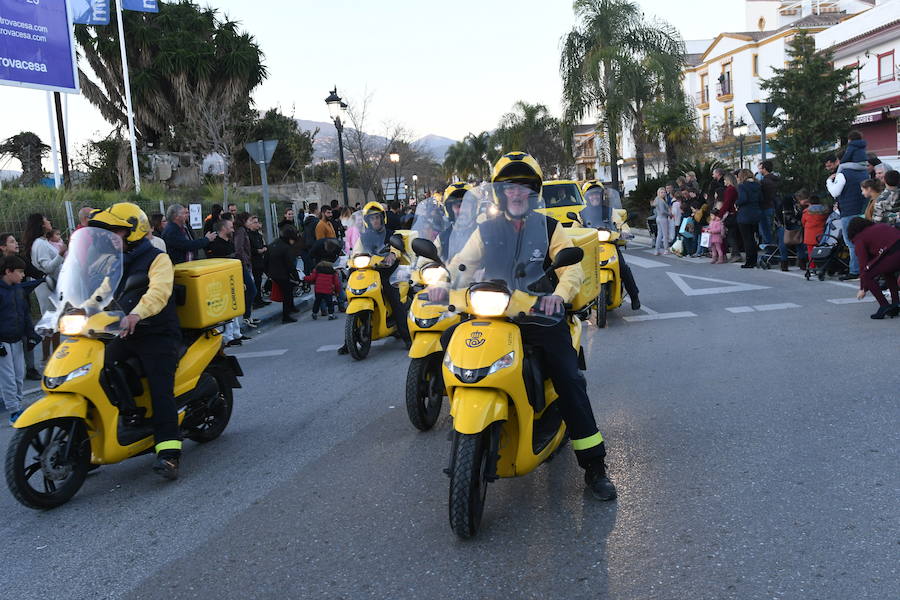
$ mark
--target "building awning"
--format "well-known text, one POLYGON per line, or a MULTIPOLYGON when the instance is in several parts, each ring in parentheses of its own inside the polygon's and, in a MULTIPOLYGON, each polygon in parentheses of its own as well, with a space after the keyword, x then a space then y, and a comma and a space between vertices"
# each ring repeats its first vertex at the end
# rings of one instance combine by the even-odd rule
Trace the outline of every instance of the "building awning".
POLYGON ((865 123, 871 123, 879 121, 883 119, 884 117, 883 111, 879 110, 878 111, 874 111, 860 114, 852 121, 852 125, 857 125, 865 123))

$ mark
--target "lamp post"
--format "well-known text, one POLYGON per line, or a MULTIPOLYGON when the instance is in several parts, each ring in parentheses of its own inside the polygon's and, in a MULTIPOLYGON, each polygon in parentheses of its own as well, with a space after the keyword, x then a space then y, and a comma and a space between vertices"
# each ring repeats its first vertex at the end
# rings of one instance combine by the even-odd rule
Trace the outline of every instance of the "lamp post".
POLYGON ((418 175, 414 173, 412 177, 414 189, 414 197, 417 202, 418 198, 417 187, 418 175))
POLYGON ((346 118, 348 105, 337 95, 336 86, 325 100, 337 131, 339 155, 339 163, 343 192, 344 206, 349 208, 349 200, 347 182, 345 170, 343 146, 342 142, 343 122, 343 118, 346 118))
POLYGON ((396 151, 396 149, 391 149, 389 157, 394 166, 394 172, 395 194, 395 201, 399 201, 399 182, 398 175, 397 166, 400 160, 400 155, 396 151))
POLYGON ((749 132, 749 127, 741 119, 739 122, 735 123, 732 132, 734 137, 739 140, 740 154, 740 168, 743 169, 744 149, 744 141, 749 132))

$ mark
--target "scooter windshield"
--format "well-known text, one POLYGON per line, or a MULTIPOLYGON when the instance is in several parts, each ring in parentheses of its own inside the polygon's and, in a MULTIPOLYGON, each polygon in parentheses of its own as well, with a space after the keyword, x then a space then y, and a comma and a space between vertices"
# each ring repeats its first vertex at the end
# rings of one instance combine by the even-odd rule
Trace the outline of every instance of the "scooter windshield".
POLYGON ((72 235, 67 255, 61 270, 54 299, 57 308, 71 307, 84 310, 88 315, 100 312, 112 301, 123 274, 124 263, 123 256, 123 241, 119 236, 106 230, 92 227, 86 227, 78 230, 72 235))
POLYGON ((548 255, 548 219, 536 211, 544 207, 540 193, 527 185, 510 181, 483 185, 467 193, 463 199, 459 216, 449 238, 450 250, 447 266, 451 279, 451 287, 455 289, 467 288, 476 283, 488 283, 511 292, 519 291, 532 296, 552 294, 555 287, 551 274, 547 273, 550 262, 548 255))
POLYGON ((612 188, 603 188, 597 187, 588 191, 585 197, 586 206, 580 215, 586 227, 616 229, 616 211, 622 211, 621 198, 619 192, 612 188))

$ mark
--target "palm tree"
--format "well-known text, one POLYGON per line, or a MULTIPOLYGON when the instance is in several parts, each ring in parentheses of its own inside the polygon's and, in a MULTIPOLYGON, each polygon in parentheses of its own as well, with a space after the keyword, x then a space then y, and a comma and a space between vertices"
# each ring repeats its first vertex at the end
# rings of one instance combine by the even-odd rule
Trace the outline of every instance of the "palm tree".
MULTIPOLYGON (((646 121, 648 108, 656 101, 675 91, 682 92, 678 85, 683 62, 681 53, 663 54, 654 52, 635 59, 619 61, 616 70, 617 88, 621 93, 620 101, 625 120, 630 124, 632 137, 634 141, 638 183, 642 183, 646 180, 645 152, 648 141, 654 139, 648 130, 646 121)), ((671 30, 672 38, 677 40, 677 34, 671 30)), ((663 24, 658 27, 668 27, 663 24)))
POLYGON ((694 138, 696 131, 696 120, 695 111, 692 104, 684 93, 681 92, 671 97, 657 100, 648 106, 646 112, 646 124, 648 132, 651 138, 662 138, 665 151, 667 167, 670 172, 675 171, 678 163, 677 149, 694 138))
POLYGON ((23 172, 20 179, 21 184, 27 186, 38 184, 43 177, 42 159, 50 148, 33 132, 22 132, 0 142, 0 156, 9 155, 17 159, 21 163, 23 172))
MULTIPOLYGON (((157 14, 127 11, 123 13, 137 135, 143 142, 169 146, 176 150, 187 149, 189 138, 183 127, 187 119, 190 106, 197 102, 210 105, 236 106, 241 103, 250 103, 250 92, 268 76, 262 53, 253 36, 239 31, 236 21, 220 19, 215 9, 201 8, 190 0, 161 3, 157 14)), ((113 125, 126 125, 124 90, 117 27, 93 27, 78 25, 74 31, 80 52, 97 78, 97 83, 80 69, 79 78, 84 94, 113 125)))
POLYGON ((613 182, 618 183, 619 177, 617 165, 619 133, 625 113, 627 94, 621 75, 630 70, 621 67, 622 63, 651 54, 682 54, 680 41, 672 35, 671 28, 652 26, 645 23, 639 6, 631 0, 574 0, 574 11, 579 22, 564 38, 560 63, 566 119, 572 123, 589 114, 597 112, 607 132, 608 152, 613 182))
POLYGON ((489 178, 492 161, 497 158, 493 139, 490 133, 482 132, 478 134, 470 133, 462 140, 452 145, 446 153, 443 166, 448 179, 458 178, 465 179, 472 177, 482 180, 489 178))
POLYGON ((505 152, 518 150, 530 153, 547 172, 563 170, 570 162, 562 134, 562 127, 560 121, 551 115, 548 108, 541 104, 531 104, 519 100, 513 105, 513 110, 502 117, 494 136, 505 152))

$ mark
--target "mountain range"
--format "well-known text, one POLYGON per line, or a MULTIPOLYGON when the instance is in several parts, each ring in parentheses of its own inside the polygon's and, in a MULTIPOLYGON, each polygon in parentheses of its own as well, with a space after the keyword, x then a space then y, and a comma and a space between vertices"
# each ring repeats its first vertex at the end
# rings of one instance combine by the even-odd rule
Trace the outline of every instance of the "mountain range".
MULTIPOLYGON (((332 122, 320 122, 301 119, 296 119, 301 130, 314 131, 317 127, 319 131, 314 142, 314 162, 336 160, 338 151, 337 134, 336 128, 332 122)), ((432 134, 428 134, 414 141, 412 145, 430 156, 437 162, 442 163, 447 150, 456 140, 432 134)), ((374 139, 384 142, 388 140, 382 136, 372 135, 374 139)), ((345 153, 346 151, 346 131, 345 133, 345 153)))

